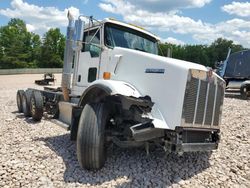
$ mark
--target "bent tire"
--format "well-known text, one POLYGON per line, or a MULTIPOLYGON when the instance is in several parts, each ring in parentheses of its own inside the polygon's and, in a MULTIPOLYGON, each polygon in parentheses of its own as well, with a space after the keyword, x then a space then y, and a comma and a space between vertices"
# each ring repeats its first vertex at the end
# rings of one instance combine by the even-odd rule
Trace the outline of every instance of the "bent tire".
POLYGON ((18 110, 18 112, 22 113, 23 112, 22 99, 23 94, 25 93, 24 90, 18 90, 17 93, 16 98, 18 110))
POLYGON ((43 115, 43 99, 42 95, 40 91, 33 91, 31 95, 30 104, 30 109, 31 115, 33 119, 33 120, 38 121, 40 121, 43 115))
POLYGON ((29 117, 31 116, 30 103, 32 91, 31 90, 27 90, 23 93, 22 98, 22 102, 23 112, 25 117, 29 117))
POLYGON ((81 114, 78 131, 77 138, 77 156, 79 163, 81 167, 90 170, 97 170, 103 167, 106 160, 105 136, 105 127, 108 120, 108 113, 103 103, 86 104, 81 114))

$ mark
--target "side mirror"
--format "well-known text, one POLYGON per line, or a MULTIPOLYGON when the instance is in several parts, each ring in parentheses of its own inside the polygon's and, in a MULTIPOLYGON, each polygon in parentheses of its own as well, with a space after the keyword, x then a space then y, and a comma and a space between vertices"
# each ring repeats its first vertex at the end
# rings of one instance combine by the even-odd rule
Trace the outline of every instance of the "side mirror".
POLYGON ((74 43, 73 48, 74 51, 79 51, 82 47, 82 43, 84 35, 85 22, 79 18, 79 19, 75 21, 74 35, 73 38, 74 42, 72 43, 74 43))
POLYGON ((85 22, 79 18, 79 19, 75 21, 75 30, 74 37, 74 41, 81 41, 82 43, 84 35, 85 22))

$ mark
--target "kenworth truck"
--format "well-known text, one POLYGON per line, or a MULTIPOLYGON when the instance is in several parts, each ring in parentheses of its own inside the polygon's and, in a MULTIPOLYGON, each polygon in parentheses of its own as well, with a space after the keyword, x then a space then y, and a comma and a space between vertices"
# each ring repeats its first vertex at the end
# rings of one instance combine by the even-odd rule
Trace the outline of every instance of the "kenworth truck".
POLYGON ((86 169, 93 170, 102 168, 105 162, 107 146, 112 142, 120 147, 145 147, 147 151, 151 144, 161 145, 164 150, 178 153, 215 150, 218 146, 220 126, 225 85, 223 79, 216 74, 212 70, 201 65, 166 57, 158 56, 158 46, 159 38, 142 28, 111 19, 106 19, 98 21, 91 17, 80 16, 75 22, 69 13, 63 71, 61 87, 55 89, 46 86, 43 90, 29 88, 25 90, 17 90, 17 103, 19 111, 24 113, 27 117, 31 116, 35 121, 39 121, 43 116, 50 117, 52 121, 70 130, 70 140, 76 140, 77 150, 77 156, 80 166, 86 169))

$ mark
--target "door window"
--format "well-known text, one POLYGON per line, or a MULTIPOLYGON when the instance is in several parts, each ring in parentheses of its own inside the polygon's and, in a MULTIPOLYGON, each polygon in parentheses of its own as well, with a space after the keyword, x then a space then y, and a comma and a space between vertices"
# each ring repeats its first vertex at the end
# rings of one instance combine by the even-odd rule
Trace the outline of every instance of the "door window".
POLYGON ((97 72, 97 68, 95 67, 91 67, 90 69, 89 67, 88 74, 88 81, 89 83, 95 81, 96 80, 97 72))
POLYGON ((91 57, 99 57, 101 52, 100 43, 100 30, 96 29, 88 31, 86 31, 84 33, 83 45, 82 52, 90 52, 91 57))

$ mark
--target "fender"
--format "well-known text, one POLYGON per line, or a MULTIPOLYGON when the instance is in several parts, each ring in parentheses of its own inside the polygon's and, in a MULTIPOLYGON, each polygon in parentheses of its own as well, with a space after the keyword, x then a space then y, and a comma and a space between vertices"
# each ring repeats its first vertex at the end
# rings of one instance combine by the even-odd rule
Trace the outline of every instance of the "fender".
POLYGON ((114 95, 119 94, 126 96, 140 97, 142 96, 138 90, 135 87, 128 83, 122 81, 108 80, 98 80, 94 82, 89 86, 91 87, 95 85, 97 85, 107 87, 110 89, 110 95, 114 95))
MULTIPOLYGON (((130 84, 122 81, 108 80, 96 80, 85 90, 81 97, 79 101, 78 106, 83 108, 87 102, 88 103, 90 101, 94 102, 98 102, 100 101, 107 96, 118 95, 122 95, 122 96, 139 98, 144 96, 133 86, 130 84)), ((153 119, 152 123, 153 123, 155 128, 168 129, 169 127, 163 117, 156 104, 156 105, 153 106, 152 111, 147 115, 152 119, 153 119)))
POLYGON ((85 90, 80 99, 78 104, 79 106, 83 106, 87 103, 86 102, 91 100, 91 99, 95 101, 99 99, 93 99, 96 98, 96 97, 100 99, 103 97, 108 96, 116 95, 118 94, 126 96, 132 96, 137 98, 142 96, 136 88, 130 84, 122 81, 106 80, 96 80, 85 90))

